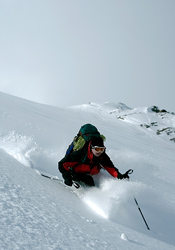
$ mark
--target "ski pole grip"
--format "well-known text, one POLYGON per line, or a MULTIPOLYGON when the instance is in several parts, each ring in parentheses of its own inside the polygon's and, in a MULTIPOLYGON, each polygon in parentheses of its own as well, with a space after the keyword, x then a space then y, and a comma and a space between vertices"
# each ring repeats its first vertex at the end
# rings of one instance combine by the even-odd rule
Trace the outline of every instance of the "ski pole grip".
POLYGON ((80 189, 80 186, 77 182, 73 182, 74 187, 78 189, 79 187, 80 189))
POLYGON ((132 171, 134 170, 130 169, 124 174, 129 175, 127 174, 132 174, 134 172, 132 171))

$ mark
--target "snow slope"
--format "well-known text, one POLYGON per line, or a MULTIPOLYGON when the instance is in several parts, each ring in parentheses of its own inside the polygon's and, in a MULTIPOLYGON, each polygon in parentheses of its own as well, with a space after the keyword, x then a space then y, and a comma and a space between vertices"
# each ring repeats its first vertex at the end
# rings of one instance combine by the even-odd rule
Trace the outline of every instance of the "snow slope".
POLYGON ((157 121, 158 126, 174 127, 174 114, 167 113, 163 119, 153 112, 146 108, 140 108, 132 109, 121 103, 117 104, 107 103, 102 105, 94 104, 81 105, 65 109, 39 104, 5 94, 0 92, 0 208, 0 249, 115 249, 141 249, 160 250, 175 249, 175 209, 174 180, 175 170, 174 166, 175 158, 174 151, 175 143, 169 140, 169 135, 157 135, 154 129, 139 126, 147 121, 157 121), (66 187, 62 182, 55 182, 39 175, 38 170, 62 178, 57 169, 57 163, 63 156, 68 145, 76 134, 81 125, 86 123, 91 123, 97 126, 101 133, 105 135, 107 139, 105 143, 109 155, 118 169, 123 173, 131 167, 134 171, 130 181, 121 181, 115 180, 104 171, 94 179, 98 187, 87 189, 78 189, 66 187), (151 230, 147 230, 142 218, 134 201, 135 196, 151 230), (125 118, 120 120, 121 115, 125 118))

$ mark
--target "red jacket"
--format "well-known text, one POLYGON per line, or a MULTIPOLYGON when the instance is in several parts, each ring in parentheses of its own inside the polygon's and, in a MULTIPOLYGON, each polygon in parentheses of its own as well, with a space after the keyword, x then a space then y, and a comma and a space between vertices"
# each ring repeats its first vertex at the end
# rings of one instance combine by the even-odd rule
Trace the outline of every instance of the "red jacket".
POLYGON ((91 149, 91 141, 80 150, 72 153, 64 157, 59 163, 59 169, 62 174, 63 174, 63 178, 70 169, 74 169, 77 173, 82 173, 87 174, 94 175, 99 173, 101 168, 103 168, 109 172, 113 177, 117 178, 119 172, 117 168, 115 168, 112 162, 109 157, 105 152, 100 155, 99 157, 95 157, 92 152, 91 149))

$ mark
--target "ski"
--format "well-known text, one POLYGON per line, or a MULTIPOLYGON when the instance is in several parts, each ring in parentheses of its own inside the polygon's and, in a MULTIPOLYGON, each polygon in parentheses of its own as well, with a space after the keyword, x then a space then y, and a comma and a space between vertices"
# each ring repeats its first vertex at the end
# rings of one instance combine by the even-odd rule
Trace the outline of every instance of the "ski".
MULTIPOLYGON (((44 177, 55 181, 64 183, 63 180, 62 180, 57 177, 45 174, 41 173, 40 172, 41 176, 43 176, 44 177)), ((74 187, 78 189, 79 188, 81 187, 79 183, 78 185, 78 183, 73 181, 73 183, 74 187)))
POLYGON ((48 175, 41 173, 39 174, 42 176, 48 178, 55 181, 63 182, 63 180, 62 180, 57 177, 48 175))

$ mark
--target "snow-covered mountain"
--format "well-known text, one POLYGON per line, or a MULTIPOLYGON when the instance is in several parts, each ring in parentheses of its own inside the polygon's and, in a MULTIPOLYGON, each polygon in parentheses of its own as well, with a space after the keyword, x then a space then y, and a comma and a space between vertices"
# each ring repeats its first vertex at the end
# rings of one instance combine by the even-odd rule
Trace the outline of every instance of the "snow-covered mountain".
POLYGON ((5 94, 0 92, 0 217, 0 249, 7 249, 103 249, 134 249, 167 250, 175 248, 175 208, 174 182, 175 168, 174 139, 175 117, 174 113, 161 110, 157 107, 131 108, 121 103, 106 103, 101 105, 92 103, 66 108, 59 108, 36 103, 5 94), (67 147, 80 128, 84 123, 93 123, 106 138, 107 152, 118 169, 123 173, 130 168, 134 170, 129 182, 116 180, 103 171, 94 179, 98 187, 87 189, 78 189, 66 187, 62 182, 58 182, 42 177, 38 172, 42 172, 62 178, 57 168, 57 163, 64 155, 67 147), (136 198, 150 228, 148 231, 133 198, 136 198))
POLYGON ((98 109, 98 112, 104 114, 102 113, 107 112, 107 114, 110 114, 116 118, 132 124, 138 126, 140 126, 149 130, 149 132, 152 132, 163 137, 163 136, 173 142, 175 142, 175 112, 169 112, 164 109, 160 109, 156 106, 148 107, 135 108, 131 108, 126 105, 122 103, 111 103, 107 102, 101 105, 93 103, 91 103, 83 105, 72 107, 76 109, 85 110, 91 112, 96 112, 98 109))

